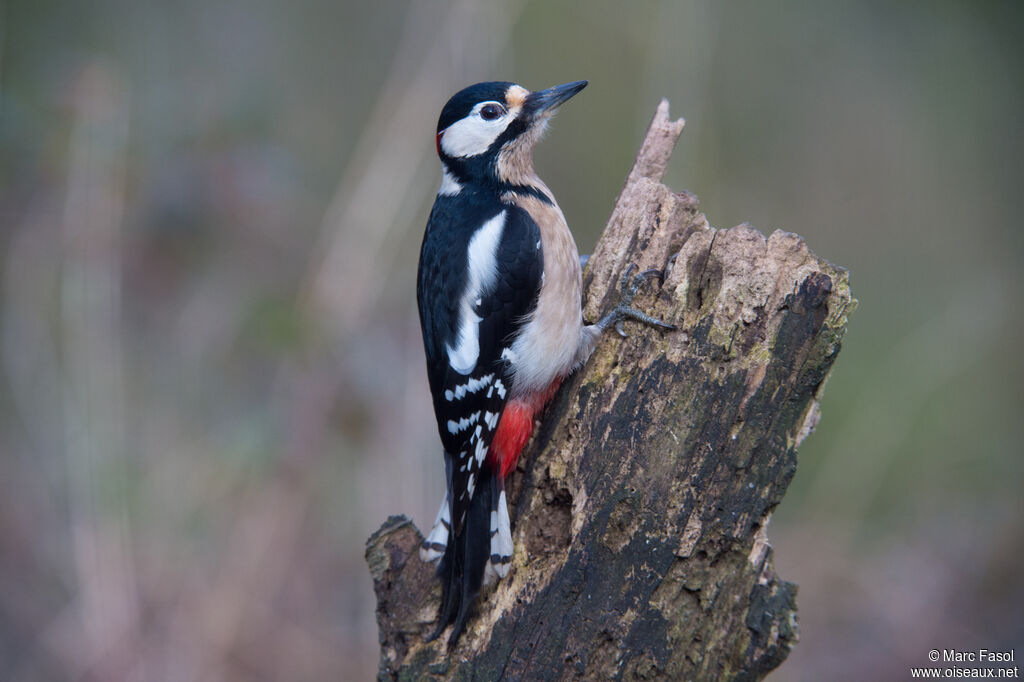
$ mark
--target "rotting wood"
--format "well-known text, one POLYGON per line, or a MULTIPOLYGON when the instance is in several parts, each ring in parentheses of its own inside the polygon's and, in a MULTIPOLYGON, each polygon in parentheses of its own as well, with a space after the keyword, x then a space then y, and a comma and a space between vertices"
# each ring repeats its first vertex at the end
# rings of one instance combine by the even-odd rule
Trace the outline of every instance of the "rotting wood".
POLYGON ((818 421, 818 400, 854 307, 846 271, 815 256, 798 235, 778 231, 767 237, 746 225, 724 230, 710 228, 693 194, 671 192, 660 181, 684 122, 671 120, 663 99, 584 277, 586 319, 595 319, 616 300, 619 276, 629 264, 668 269, 663 285, 638 297, 634 304, 680 328, 667 335, 627 323, 628 339, 606 338, 586 365, 566 382, 547 411, 510 484, 515 552, 510 576, 485 596, 453 656, 444 651, 444 639, 423 643, 436 615, 439 591, 433 567, 418 560, 419 530, 405 517, 392 517, 368 540, 366 553, 377 596, 381 652, 379 677, 386 680, 457 679, 759 679, 783 661, 797 640, 795 586, 775 575, 765 526, 796 471, 796 448, 818 421))

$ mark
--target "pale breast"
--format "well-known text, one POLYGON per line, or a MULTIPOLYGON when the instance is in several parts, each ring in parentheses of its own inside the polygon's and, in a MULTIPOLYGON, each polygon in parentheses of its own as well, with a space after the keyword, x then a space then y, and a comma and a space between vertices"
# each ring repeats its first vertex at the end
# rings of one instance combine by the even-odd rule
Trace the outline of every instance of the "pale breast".
MULTIPOLYGON (((577 248, 561 210, 554 201, 550 205, 533 196, 514 195, 511 199, 529 213, 540 229, 544 263, 544 274, 536 308, 511 347, 511 360, 514 376, 514 393, 519 394, 541 391, 547 388, 556 377, 564 376, 571 371, 576 361, 582 326, 581 301, 581 270, 577 248)), ((537 187, 550 197, 550 192, 537 180, 537 187)))

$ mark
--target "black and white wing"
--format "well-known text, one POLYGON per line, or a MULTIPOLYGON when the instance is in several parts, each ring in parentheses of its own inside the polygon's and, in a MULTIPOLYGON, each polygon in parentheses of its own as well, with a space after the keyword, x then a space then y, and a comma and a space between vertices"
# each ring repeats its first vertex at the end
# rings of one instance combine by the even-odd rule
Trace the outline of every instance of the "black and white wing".
MULTIPOLYGON (((438 515, 438 527, 454 521, 457 534, 482 476, 492 477, 486 458, 513 381, 501 356, 537 302, 543 270, 540 230, 526 212, 514 206, 496 205, 490 209, 454 205, 456 201, 439 198, 433 210, 421 252, 418 291, 418 301, 427 358, 428 372, 438 426, 446 456, 450 516, 446 519, 444 503, 438 515), (457 226, 466 224, 467 213, 473 217, 471 230, 459 230, 457 226)), ((443 550, 442 540, 433 533, 427 540, 443 550)))

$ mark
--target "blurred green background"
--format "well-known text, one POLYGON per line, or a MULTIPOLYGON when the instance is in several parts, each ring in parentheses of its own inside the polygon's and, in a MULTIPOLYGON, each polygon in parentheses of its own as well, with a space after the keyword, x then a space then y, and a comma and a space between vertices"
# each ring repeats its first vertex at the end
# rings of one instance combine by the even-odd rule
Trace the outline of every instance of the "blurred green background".
POLYGON ((1024 459, 1020 203, 1024 182, 1024 5, 1017 3, 592 2, 326 2, 98 0, 86 3, 5 0, 0 15, 0 680, 370 679, 378 656, 371 584, 362 560, 364 539, 391 513, 407 513, 427 527, 443 487, 414 305, 414 272, 422 230, 440 175, 432 149, 435 118, 450 93, 480 79, 514 80, 533 90, 584 77, 591 86, 566 106, 538 151, 537 166, 558 197, 584 253, 595 243, 659 97, 688 121, 665 182, 697 193, 712 225, 798 231, 818 254, 850 269, 859 306, 824 397, 820 427, 802 447, 800 469, 769 530, 780 576, 800 584, 801 643, 772 680, 905 679, 931 648, 1024 647, 1024 459))

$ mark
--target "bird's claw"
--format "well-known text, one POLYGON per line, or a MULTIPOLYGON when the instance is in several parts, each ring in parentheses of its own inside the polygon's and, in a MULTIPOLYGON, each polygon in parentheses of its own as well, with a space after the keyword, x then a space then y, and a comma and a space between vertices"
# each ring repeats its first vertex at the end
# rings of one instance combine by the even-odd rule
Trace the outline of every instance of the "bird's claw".
POLYGON ((633 275, 634 271, 639 267, 635 264, 630 264, 626 269, 621 277, 620 284, 621 300, 620 305, 629 305, 637 293, 642 289, 644 285, 655 279, 659 280, 659 285, 663 283, 665 279, 665 275, 664 271, 656 268, 652 268, 633 275))
POLYGON ((622 338, 629 338, 622 325, 626 319, 632 319, 665 330, 676 330, 675 326, 659 320, 631 307, 632 300, 641 289, 653 279, 658 279, 660 284, 664 282, 665 274, 663 270, 653 268, 634 274, 639 267, 635 264, 630 264, 623 273, 620 282, 620 303, 597 324, 604 330, 611 324, 622 338))

